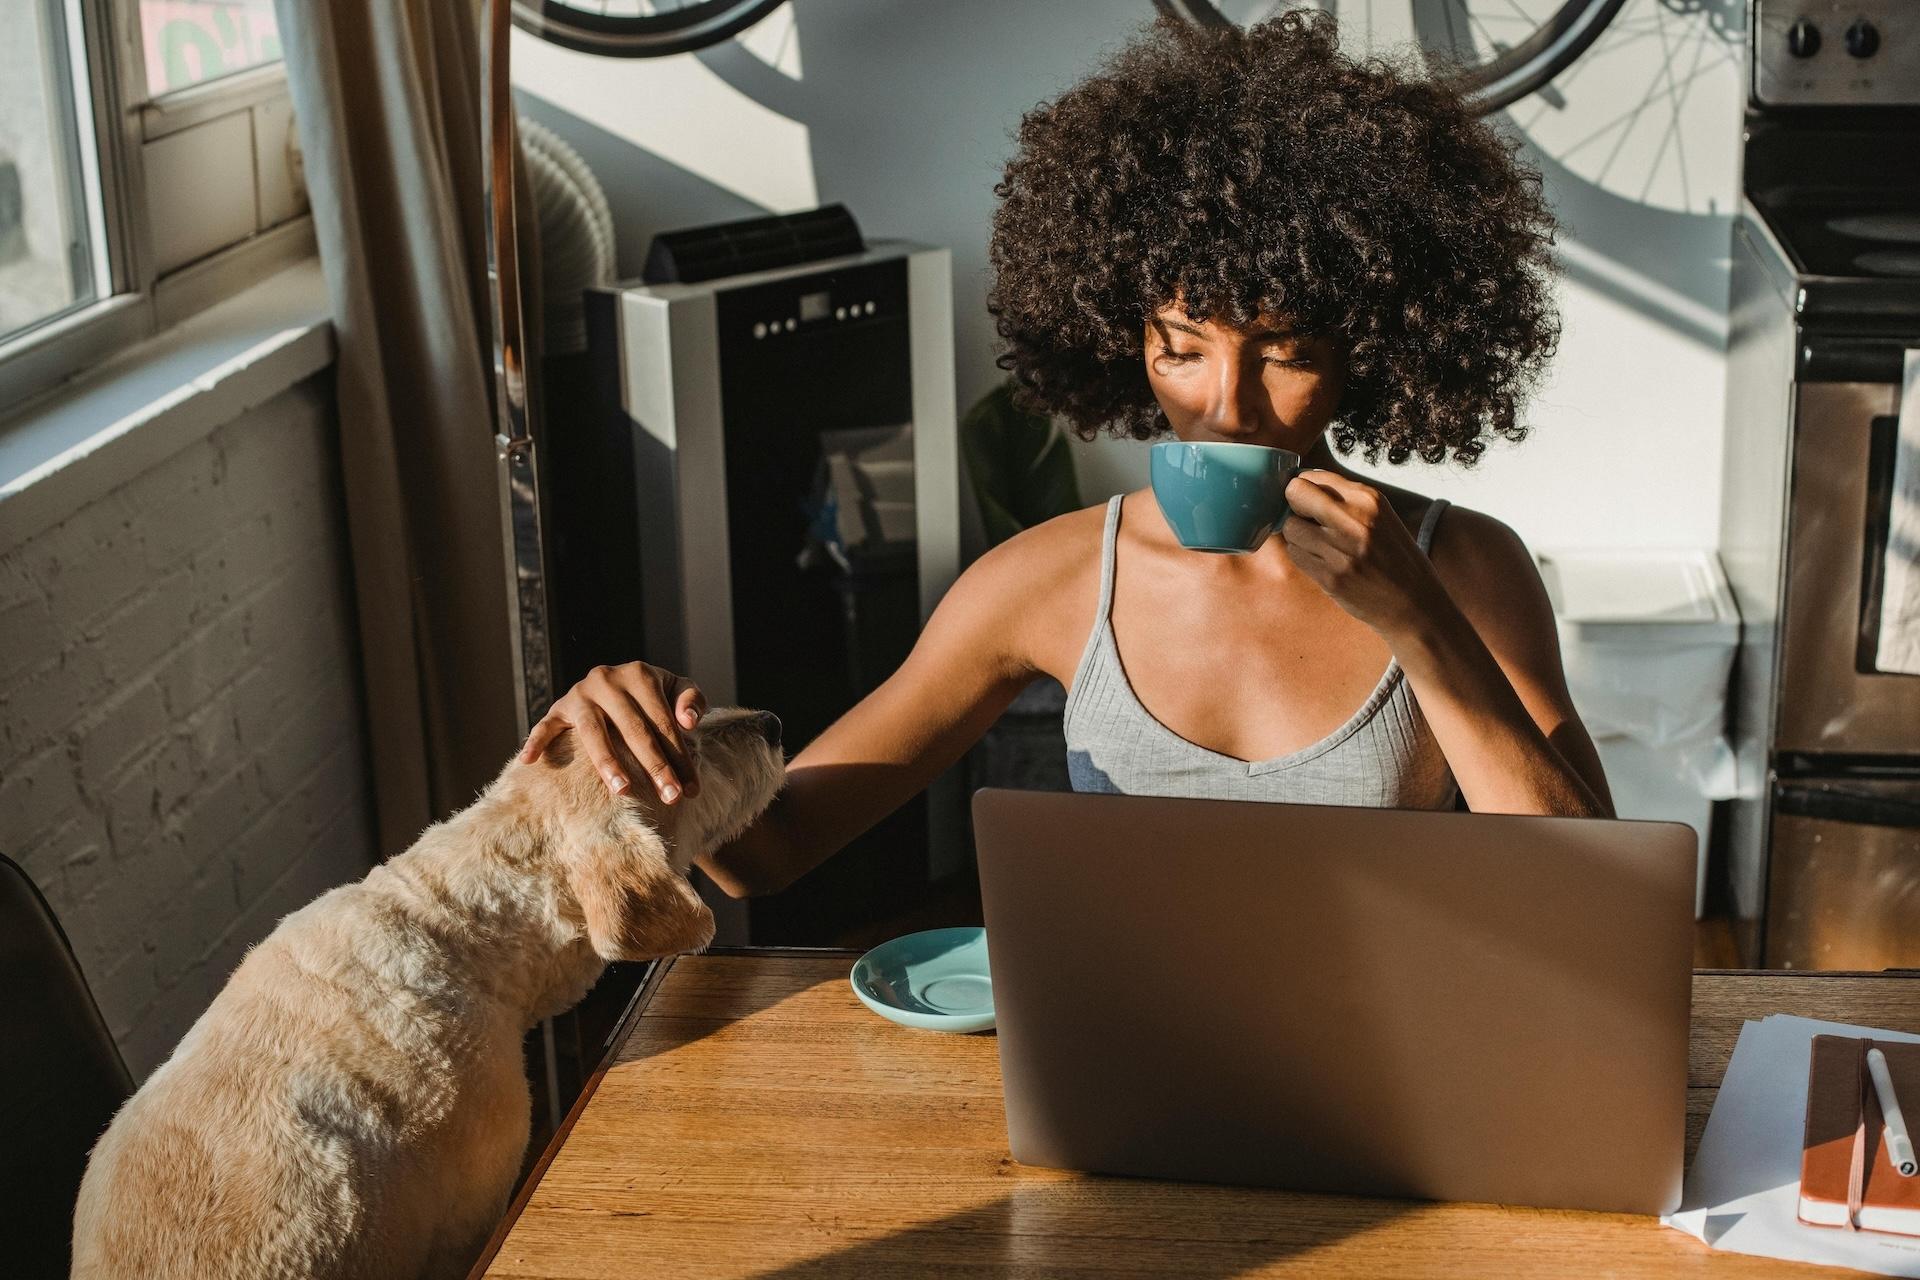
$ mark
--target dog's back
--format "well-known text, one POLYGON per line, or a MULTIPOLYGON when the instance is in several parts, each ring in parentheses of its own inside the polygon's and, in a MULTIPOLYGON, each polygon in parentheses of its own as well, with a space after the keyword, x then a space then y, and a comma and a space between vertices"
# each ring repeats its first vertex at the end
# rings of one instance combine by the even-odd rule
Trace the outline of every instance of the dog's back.
POLYGON ((445 1273, 459 1274, 503 1205, 528 1130, 528 1102, 518 1056, 520 1028, 510 1009, 491 1013, 466 985, 438 980, 391 898, 363 882, 334 890, 292 915, 252 953, 172 1055, 122 1112, 94 1151, 76 1208, 74 1279, 427 1275, 444 1273, 433 1254, 446 1254, 445 1273), (504 1171, 487 1185, 447 1181, 435 1171, 504 1171))
POLYGON ((684 859, 735 834, 768 804, 783 778, 776 719, 727 708, 709 714, 697 741, 710 785, 668 814, 651 795, 610 795, 585 752, 553 749, 540 764, 510 764, 475 804, 427 830, 409 851, 287 917, 247 958, 170 1058, 123 1109, 93 1152, 75 1211, 74 1276, 80 1280, 248 1280, 296 1276, 316 1280, 462 1275, 506 1206, 528 1136, 530 1109, 520 1038, 533 1022, 574 1004, 611 959, 642 960, 706 946, 714 918, 683 875, 684 859))

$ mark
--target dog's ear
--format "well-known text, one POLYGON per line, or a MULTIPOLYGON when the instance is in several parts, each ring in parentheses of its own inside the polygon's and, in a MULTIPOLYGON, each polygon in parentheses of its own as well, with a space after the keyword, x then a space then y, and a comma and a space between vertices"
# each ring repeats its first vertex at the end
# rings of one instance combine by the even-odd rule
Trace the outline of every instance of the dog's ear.
POLYGON ((571 841, 566 854, 567 880, 583 912, 589 939, 596 953, 607 960, 643 960, 703 949, 712 939, 716 925, 710 909, 699 897, 686 877, 673 870, 663 839, 642 822, 623 816, 581 839, 571 841))

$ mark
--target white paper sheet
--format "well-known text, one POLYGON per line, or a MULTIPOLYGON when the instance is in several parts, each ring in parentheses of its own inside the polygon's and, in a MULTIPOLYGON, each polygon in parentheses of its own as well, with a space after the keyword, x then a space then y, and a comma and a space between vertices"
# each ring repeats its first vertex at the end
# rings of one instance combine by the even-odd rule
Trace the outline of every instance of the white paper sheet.
POLYGON ((1663 1220, 1719 1249, 1754 1255, 1849 1267, 1891 1276, 1920 1277, 1920 1238, 1807 1226, 1796 1220, 1811 1038, 1818 1034, 1867 1035, 1883 1040, 1920 1043, 1920 1036, 1775 1014, 1743 1027, 1685 1183, 1682 1208, 1663 1220))

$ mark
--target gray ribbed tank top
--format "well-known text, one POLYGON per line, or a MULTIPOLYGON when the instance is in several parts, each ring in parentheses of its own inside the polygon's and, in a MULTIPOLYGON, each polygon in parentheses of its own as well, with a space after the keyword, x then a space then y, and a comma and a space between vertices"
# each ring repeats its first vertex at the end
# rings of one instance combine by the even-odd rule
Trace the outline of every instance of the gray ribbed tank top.
MULTIPOLYGON (((1110 619, 1122 498, 1117 496, 1109 504, 1103 537, 1100 594, 1096 619, 1066 701, 1064 724, 1070 781, 1075 791, 1414 809, 1447 809, 1455 803, 1456 785, 1447 763, 1396 660, 1391 660, 1371 694, 1345 723, 1322 740, 1277 758, 1251 762, 1203 748, 1162 725, 1139 701, 1122 667, 1110 619)), ((1431 500, 1416 536, 1422 552, 1429 550, 1434 525, 1447 502, 1431 500)))

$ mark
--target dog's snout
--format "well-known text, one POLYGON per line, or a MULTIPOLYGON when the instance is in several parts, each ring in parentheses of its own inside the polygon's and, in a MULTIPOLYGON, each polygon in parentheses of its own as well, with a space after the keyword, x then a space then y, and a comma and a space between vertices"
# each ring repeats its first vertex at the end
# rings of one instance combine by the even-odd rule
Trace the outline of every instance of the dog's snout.
POLYGON ((782 724, 778 716, 770 712, 760 711, 753 718, 753 723, 767 745, 777 747, 782 743, 782 724))

